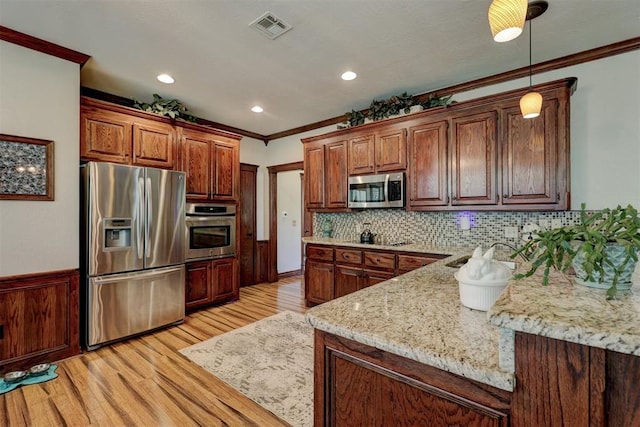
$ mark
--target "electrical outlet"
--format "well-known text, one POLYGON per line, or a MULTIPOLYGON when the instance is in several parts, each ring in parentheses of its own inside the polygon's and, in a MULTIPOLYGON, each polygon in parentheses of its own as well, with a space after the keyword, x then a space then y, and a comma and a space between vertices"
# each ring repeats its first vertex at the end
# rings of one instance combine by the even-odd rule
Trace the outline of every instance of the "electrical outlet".
POLYGON ((551 228, 553 228, 553 229, 562 227, 562 220, 557 218, 553 219, 551 219, 551 228))
POLYGON ((517 238, 518 236, 518 227, 505 227, 504 232, 506 238, 517 238))
POLYGON ((548 230, 550 226, 550 222, 549 220, 540 218, 538 221, 539 224, 542 230, 548 230))

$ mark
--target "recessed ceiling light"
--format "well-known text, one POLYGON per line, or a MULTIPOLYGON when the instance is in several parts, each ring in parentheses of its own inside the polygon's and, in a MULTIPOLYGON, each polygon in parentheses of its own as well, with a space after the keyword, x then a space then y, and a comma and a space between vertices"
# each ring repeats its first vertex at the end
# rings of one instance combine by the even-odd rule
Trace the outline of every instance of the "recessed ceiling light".
POLYGON ((341 76, 342 79, 347 81, 354 80, 357 76, 357 74, 355 72, 351 71, 345 71, 341 76))
POLYGON ((175 82, 174 78, 167 74, 161 74, 157 76, 157 79, 161 82, 168 84, 171 84, 175 82))
POLYGON ((265 110, 263 108, 257 105, 253 107, 252 106, 251 111, 252 111, 256 113, 261 113, 265 110))

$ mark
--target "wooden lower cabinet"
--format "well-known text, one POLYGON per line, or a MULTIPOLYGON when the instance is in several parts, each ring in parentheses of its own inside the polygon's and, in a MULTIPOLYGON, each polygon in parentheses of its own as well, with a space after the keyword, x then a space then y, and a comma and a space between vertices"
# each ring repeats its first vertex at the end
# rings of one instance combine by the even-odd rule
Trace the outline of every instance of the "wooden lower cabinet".
POLYGON ((447 257, 449 255, 408 253, 380 250, 363 250, 359 248, 311 244, 306 244, 305 277, 305 298, 307 306, 318 304, 349 294, 384 281, 447 257))
POLYGON ((334 298, 334 267, 333 262, 327 262, 311 260, 307 259, 305 270, 305 299, 307 305, 320 304, 328 301, 334 298))
POLYGON ((420 363, 317 330, 315 334, 314 401, 314 426, 323 426, 487 426, 505 427, 509 425, 510 393, 420 363))
POLYGON ((185 306, 187 310, 201 308, 219 302, 223 302, 238 299, 239 295, 237 261, 235 258, 226 258, 222 259, 191 262, 186 264, 186 275, 185 306))
POLYGON ((0 373, 17 369, 23 369, 42 362, 51 363, 80 353, 79 330, 79 274, 77 270, 67 270, 57 272, 0 278, 0 373))
POLYGON ((395 272, 390 272, 336 265, 335 270, 335 298, 337 298, 357 291, 395 277, 395 272))

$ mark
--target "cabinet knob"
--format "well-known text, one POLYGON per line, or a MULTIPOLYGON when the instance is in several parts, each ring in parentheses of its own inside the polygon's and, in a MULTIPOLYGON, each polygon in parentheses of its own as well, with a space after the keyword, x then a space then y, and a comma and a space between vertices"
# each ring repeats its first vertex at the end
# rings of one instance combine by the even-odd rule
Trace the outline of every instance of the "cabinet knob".
POLYGON ((457 196, 453 196, 452 199, 453 200, 458 200, 457 196))
POLYGON ((507 194, 503 194, 503 199, 507 199, 508 197, 508 195, 507 194))

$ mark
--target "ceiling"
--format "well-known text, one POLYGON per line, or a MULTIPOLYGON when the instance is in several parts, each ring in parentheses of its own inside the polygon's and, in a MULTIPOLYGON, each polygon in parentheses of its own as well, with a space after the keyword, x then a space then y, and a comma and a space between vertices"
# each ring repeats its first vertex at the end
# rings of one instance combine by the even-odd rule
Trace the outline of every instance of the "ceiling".
MULTIPOLYGON (((92 56, 81 71, 81 85, 108 93, 149 102, 155 92, 166 98, 177 98, 196 116, 263 135, 269 135, 340 115, 352 109, 365 109, 373 99, 382 99, 407 91, 413 94, 424 93, 522 67, 528 65, 528 32, 506 44, 492 41, 486 13, 492 0, 124 0, 0 0, 0 25, 92 56), (272 41, 247 25, 268 10, 293 26, 291 30, 272 41), (161 73, 170 73, 177 81, 172 85, 164 85, 154 78, 161 73), (351 69, 359 76, 355 81, 341 81, 340 74, 351 69), (259 115, 249 110, 256 103, 266 110, 259 115)), ((640 36, 640 0, 550 0, 548 12, 533 21, 533 64, 640 36)))

